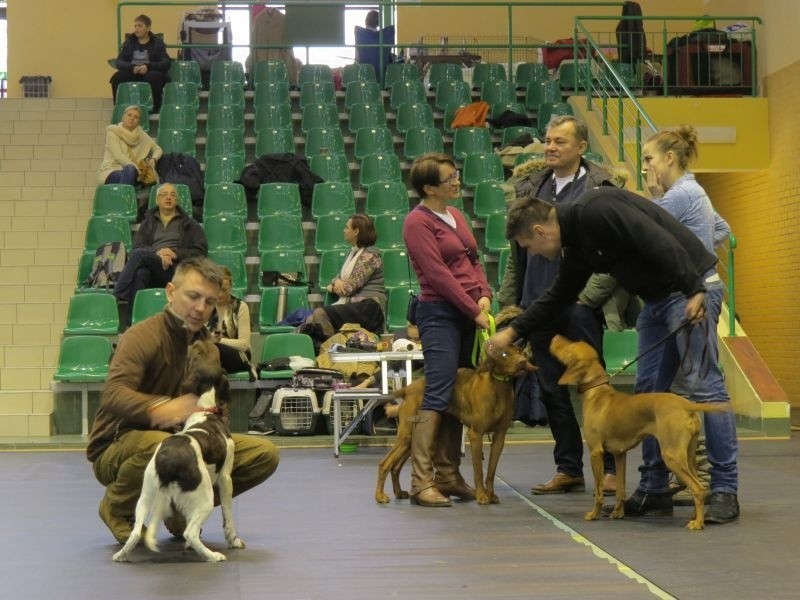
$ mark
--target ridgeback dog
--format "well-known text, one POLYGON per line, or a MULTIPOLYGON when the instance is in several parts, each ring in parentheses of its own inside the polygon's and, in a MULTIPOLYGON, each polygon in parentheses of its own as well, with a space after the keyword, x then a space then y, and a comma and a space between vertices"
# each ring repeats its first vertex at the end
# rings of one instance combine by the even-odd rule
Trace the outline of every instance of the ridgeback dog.
POLYGON ((557 334, 552 341, 549 351, 567 367, 558 384, 576 384, 582 397, 583 431, 588 445, 595 484, 594 508, 583 517, 587 520, 595 520, 601 515, 602 507, 603 451, 607 450, 614 455, 617 474, 617 485, 615 503, 610 518, 624 517, 626 452, 639 444, 645 436, 652 435, 658 440, 665 465, 686 484, 693 496, 695 508, 694 518, 686 525, 691 531, 704 529, 704 506, 705 490, 698 477, 695 460, 695 450, 701 425, 699 413, 730 411, 728 403, 694 403, 673 393, 647 393, 630 395, 616 391, 609 383, 609 378, 594 349, 586 342, 573 342, 557 334))
MULTIPOLYGON (((499 458, 503 449, 507 431, 513 419, 514 405, 513 378, 537 369, 516 346, 512 346, 495 358, 487 355, 476 370, 464 368, 458 370, 452 399, 447 412, 458 418, 468 429, 473 467, 477 503, 483 505, 500 502, 494 492, 494 479, 499 458), (484 484, 483 471, 482 439, 485 433, 492 433, 489 461, 484 484)), ((384 493, 384 486, 387 475, 391 472, 393 489, 396 499, 404 499, 410 496, 400 487, 399 474, 411 451, 412 419, 421 406, 425 387, 425 378, 421 377, 409 385, 391 394, 390 398, 404 398, 399 407, 387 405, 387 416, 398 416, 398 428, 396 441, 379 465, 375 498, 378 503, 388 503, 390 498, 384 493)))

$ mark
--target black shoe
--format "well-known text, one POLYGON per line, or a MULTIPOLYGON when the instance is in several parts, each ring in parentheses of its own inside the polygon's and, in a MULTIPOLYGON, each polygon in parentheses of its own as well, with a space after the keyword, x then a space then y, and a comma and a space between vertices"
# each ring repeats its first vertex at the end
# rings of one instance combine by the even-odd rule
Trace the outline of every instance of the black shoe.
POLYGON ((253 421, 248 424, 248 429, 247 433, 255 435, 268 435, 274 433, 275 429, 267 426, 261 421, 253 421))
POLYGON ((708 505, 705 511, 704 519, 705 523, 720 524, 725 524, 737 519, 739 517, 740 511, 737 495, 735 494, 720 492, 712 493, 707 502, 708 505))
POLYGON ((624 503, 624 508, 625 516, 633 517, 642 516, 668 516, 673 514, 672 494, 668 493, 654 494, 636 490, 624 503))

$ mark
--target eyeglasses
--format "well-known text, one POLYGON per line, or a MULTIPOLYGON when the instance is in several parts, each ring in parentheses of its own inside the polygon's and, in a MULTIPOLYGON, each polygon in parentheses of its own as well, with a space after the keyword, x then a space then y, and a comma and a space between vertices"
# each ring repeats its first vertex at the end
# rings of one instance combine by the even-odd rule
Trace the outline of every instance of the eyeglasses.
POLYGON ((460 173, 457 169, 446 179, 442 181, 440 181, 440 185, 446 184, 450 184, 451 185, 459 181, 460 181, 460 173))

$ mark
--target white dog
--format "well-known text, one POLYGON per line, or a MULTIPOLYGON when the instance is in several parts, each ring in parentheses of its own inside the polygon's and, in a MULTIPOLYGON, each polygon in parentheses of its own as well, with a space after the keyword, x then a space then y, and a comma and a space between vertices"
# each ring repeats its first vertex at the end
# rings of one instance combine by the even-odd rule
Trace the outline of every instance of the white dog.
MULTIPOLYGON (((229 548, 245 548, 244 542, 237 537, 232 518, 232 481, 231 476, 234 454, 234 443, 221 409, 222 404, 229 400, 227 382, 222 374, 222 385, 212 386, 198 398, 198 412, 192 414, 186 422, 183 430, 167 438, 160 444, 145 470, 142 491, 136 507, 135 522, 131 535, 122 549, 113 556, 113 561, 124 562, 141 538, 145 520, 150 516, 144 536, 147 548, 157 552, 156 533, 159 523, 176 512, 185 517, 186 527, 183 533, 187 549, 192 548, 207 561, 213 562, 227 560, 224 554, 210 550, 200 539, 201 528, 213 510, 213 486, 217 486, 222 510, 224 534, 229 548)), ((209 350, 198 342, 191 347, 189 365, 197 364, 191 358, 199 354, 208 359, 209 350)), ((187 379, 209 381, 202 376, 187 379)), ((204 359, 196 362, 208 364, 204 359)))

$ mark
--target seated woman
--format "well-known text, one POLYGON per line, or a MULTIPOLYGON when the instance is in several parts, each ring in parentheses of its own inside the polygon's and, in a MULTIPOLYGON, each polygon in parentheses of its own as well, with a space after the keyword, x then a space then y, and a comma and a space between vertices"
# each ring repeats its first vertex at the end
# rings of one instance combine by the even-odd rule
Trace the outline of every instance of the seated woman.
POLYGON ((306 325, 319 325, 325 337, 331 337, 344 323, 357 323, 362 327, 372 332, 379 333, 383 332, 387 299, 384 283, 382 259, 379 249, 374 246, 377 237, 372 219, 362 214, 354 214, 348 220, 343 231, 345 240, 352 248, 338 276, 327 285, 326 290, 338 296, 338 300, 334 303, 316 309, 306 321, 306 325))
POLYGON ((109 125, 106 129, 106 136, 103 160, 98 175, 98 184, 109 184, 113 183, 135 185, 139 176, 139 161, 144 160, 153 170, 157 160, 162 156, 163 152, 154 139, 149 136, 140 126, 141 110, 138 105, 131 105, 126 108, 123 114, 121 123, 109 125))
POLYGON ((251 362, 251 327, 249 307, 247 303, 231 294, 232 282, 232 273, 227 267, 221 266, 224 276, 215 310, 207 325, 220 354, 221 365, 226 372, 233 373, 245 371, 250 372, 252 377, 256 378, 251 362))

